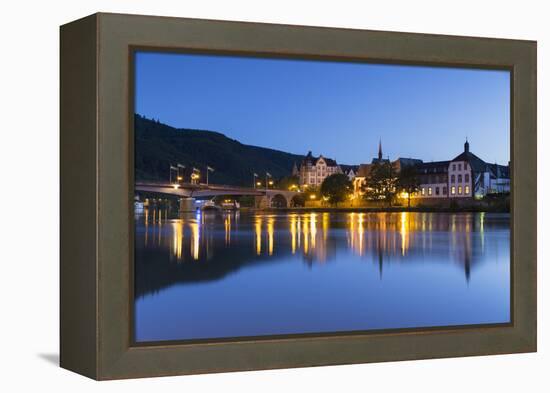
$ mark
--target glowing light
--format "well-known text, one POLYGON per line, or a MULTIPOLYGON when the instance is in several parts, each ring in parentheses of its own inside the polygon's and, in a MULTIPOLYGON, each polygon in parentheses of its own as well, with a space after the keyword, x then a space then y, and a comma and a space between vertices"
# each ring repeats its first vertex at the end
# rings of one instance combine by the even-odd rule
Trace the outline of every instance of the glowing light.
POLYGON ((178 261, 182 258, 183 240, 183 222, 179 220, 172 223, 173 231, 173 241, 172 250, 174 255, 178 261))
POLYGON ((404 256, 406 251, 408 247, 408 235, 409 217, 409 213, 407 212, 402 212, 401 215, 400 220, 401 248, 402 256, 404 256))
POLYGON ((200 233, 199 227, 199 223, 200 222, 196 221, 195 222, 191 222, 189 223, 191 230, 191 255, 194 260, 198 260, 199 258, 200 233))
POLYGON ((354 249, 355 239, 355 212, 353 212, 349 214, 349 237, 348 241, 350 246, 350 248, 354 249))
POLYGON ((310 197, 310 199, 314 200, 315 198, 316 200, 316 195, 315 194, 311 194, 310 197))
POLYGON ((225 243, 227 246, 230 245, 231 241, 231 216, 229 213, 225 218, 224 222, 225 228, 225 243))
POLYGON ((310 216, 310 229, 311 243, 311 247, 312 249, 316 248, 316 237, 317 231, 316 222, 316 218, 317 214, 315 213, 311 213, 310 216))
POLYGON ((273 217, 269 217, 267 223, 268 244, 268 253, 270 256, 273 255, 274 243, 274 219, 273 217))
POLYGON ((262 243, 262 238, 261 233, 262 225, 262 221, 260 217, 257 217, 255 223, 255 227, 256 247, 256 251, 257 255, 261 255, 262 243))
POLYGON ((148 243, 148 236, 149 228, 148 230, 149 218, 149 210, 147 207, 144 211, 145 229, 145 237, 144 242, 146 247, 148 243))
POLYGON ((323 241, 326 242, 327 237, 329 229, 329 221, 330 215, 328 212, 324 212, 322 216, 322 220, 323 236, 323 241))
POLYGON ((178 184, 174 184, 173 187, 174 189, 178 189, 179 187, 179 185, 178 184))
POLYGON ((305 254, 308 254, 309 250, 309 221, 308 216, 304 217, 302 228, 304 243, 303 249, 305 254))
POLYGON ((291 242, 291 246, 292 254, 295 254, 296 248, 296 217, 297 216, 294 215, 290 216, 290 226, 291 242))

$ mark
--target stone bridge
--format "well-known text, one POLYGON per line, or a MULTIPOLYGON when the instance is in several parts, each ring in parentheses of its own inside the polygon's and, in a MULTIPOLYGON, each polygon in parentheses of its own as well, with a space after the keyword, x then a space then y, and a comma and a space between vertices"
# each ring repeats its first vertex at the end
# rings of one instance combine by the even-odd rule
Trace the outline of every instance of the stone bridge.
POLYGON ((205 184, 192 184, 188 183, 178 184, 163 183, 143 182, 136 182, 134 187, 136 192, 142 192, 158 194, 183 198, 206 199, 218 196, 254 196, 256 201, 256 207, 289 207, 293 205, 293 197, 299 194, 295 191, 273 189, 240 187, 227 185, 205 184))

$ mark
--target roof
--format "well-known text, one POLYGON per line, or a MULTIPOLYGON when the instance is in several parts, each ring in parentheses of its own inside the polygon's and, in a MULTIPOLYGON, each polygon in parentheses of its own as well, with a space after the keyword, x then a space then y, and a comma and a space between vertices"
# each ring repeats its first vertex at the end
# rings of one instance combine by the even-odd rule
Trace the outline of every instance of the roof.
POLYGON ((314 165, 316 158, 313 157, 311 151, 309 151, 302 161, 302 165, 305 165, 309 163, 312 165, 314 165))
POLYGON ((484 172, 486 169, 487 164, 481 159, 474 154, 468 151, 464 151, 464 152, 460 154, 451 161, 451 162, 462 161, 468 162, 474 172, 484 172))
POLYGON ((340 164, 340 166, 343 172, 347 174, 348 174, 352 169, 354 173, 358 173, 357 172, 359 168, 359 165, 352 165, 340 164))
MULTIPOLYGON (((329 158, 323 157, 322 157, 325 161, 328 166, 337 166, 337 162, 334 160, 329 158)), ((319 158, 321 158, 320 156, 319 158)))
POLYGON ((321 158, 325 161, 328 166, 336 166, 338 165, 336 161, 336 160, 325 157, 321 155, 318 157, 313 156, 311 151, 309 151, 302 161, 301 165, 305 165, 309 164, 312 165, 316 165, 317 161, 321 158))
POLYGON ((373 164, 389 162, 389 159, 385 159, 373 158, 371 164, 373 164))
POLYGON ((417 165, 418 172, 421 174, 430 174, 447 173, 450 161, 438 161, 434 162, 424 162, 417 165))
POLYGON ((370 168, 372 164, 360 164, 356 172, 356 176, 359 177, 364 177, 368 176, 369 172, 370 172, 370 168))
POLYGON ((420 159, 408 158, 399 157, 393 162, 395 163, 399 163, 399 165, 403 167, 406 166, 410 166, 422 164, 424 162, 420 159))

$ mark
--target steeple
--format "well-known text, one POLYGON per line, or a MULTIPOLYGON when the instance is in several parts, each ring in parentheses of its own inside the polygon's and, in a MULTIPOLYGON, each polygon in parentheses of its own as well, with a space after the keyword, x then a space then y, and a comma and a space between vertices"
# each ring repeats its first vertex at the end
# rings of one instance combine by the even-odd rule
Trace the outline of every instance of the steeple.
POLYGON ((292 174, 293 176, 297 176, 299 173, 299 171, 296 163, 295 161, 293 165, 292 174))
POLYGON ((383 157, 382 150, 381 138, 379 141, 378 158, 381 161, 383 157))
POLYGON ((469 143, 467 138, 466 137, 466 142, 464 144, 464 152, 467 152, 465 153, 469 152, 469 143))

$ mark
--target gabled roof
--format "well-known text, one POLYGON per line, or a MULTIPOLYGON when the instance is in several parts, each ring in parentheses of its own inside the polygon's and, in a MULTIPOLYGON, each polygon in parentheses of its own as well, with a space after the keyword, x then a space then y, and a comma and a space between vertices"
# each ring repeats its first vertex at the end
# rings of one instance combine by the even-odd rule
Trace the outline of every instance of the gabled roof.
POLYGON ((484 172, 486 169, 487 164, 481 159, 474 154, 468 151, 464 151, 464 152, 455 157, 451 162, 462 161, 468 162, 474 172, 484 172))
POLYGON ((322 157, 328 166, 337 166, 337 162, 333 159, 328 158, 324 157, 322 157))
POLYGON ((321 155, 319 157, 315 157, 313 156, 311 151, 309 151, 302 161, 302 165, 306 165, 308 164, 312 165, 316 165, 319 159, 322 158, 328 166, 338 166, 337 162, 333 159, 328 158, 321 155))
POLYGON ((339 166, 344 174, 348 174, 349 172, 353 170, 354 174, 356 174, 358 170, 359 166, 357 165, 352 165, 340 164, 339 166))

